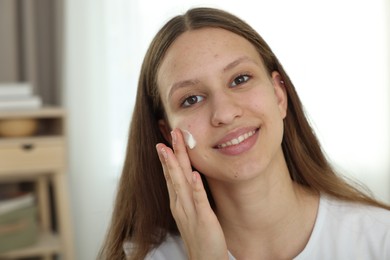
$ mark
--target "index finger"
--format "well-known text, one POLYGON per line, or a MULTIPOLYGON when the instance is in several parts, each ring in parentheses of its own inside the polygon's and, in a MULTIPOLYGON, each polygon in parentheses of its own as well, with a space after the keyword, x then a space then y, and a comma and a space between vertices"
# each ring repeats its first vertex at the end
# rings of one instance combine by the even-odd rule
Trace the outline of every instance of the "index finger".
POLYGON ((188 183, 191 183, 192 179, 192 168, 190 160, 184 140, 184 138, 181 130, 179 129, 174 129, 171 131, 172 141, 172 146, 175 153, 175 155, 180 166, 185 174, 186 180, 187 178, 188 183))

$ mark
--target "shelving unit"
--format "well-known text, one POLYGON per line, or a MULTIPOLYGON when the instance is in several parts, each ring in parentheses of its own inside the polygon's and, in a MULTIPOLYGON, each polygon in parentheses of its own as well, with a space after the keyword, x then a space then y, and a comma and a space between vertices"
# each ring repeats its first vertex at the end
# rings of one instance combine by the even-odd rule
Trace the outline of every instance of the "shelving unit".
POLYGON ((32 118, 38 121, 38 131, 34 136, 24 137, 0 137, 0 183, 32 182, 37 200, 39 230, 40 232, 38 242, 34 245, 24 248, 7 252, 0 254, 0 259, 20 259, 28 257, 39 257, 43 259, 51 259, 57 255, 66 260, 74 260, 73 233, 70 212, 66 157, 65 111, 61 108, 55 107, 45 107, 40 109, 21 111, 0 111, 0 120, 23 118, 32 118))

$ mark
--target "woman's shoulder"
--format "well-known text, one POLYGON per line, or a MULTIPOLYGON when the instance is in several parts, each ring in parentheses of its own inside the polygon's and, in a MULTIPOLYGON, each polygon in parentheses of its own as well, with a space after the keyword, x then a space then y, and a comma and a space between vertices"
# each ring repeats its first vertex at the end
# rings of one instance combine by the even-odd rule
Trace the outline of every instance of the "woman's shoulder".
POLYGON ((327 212, 328 220, 336 219, 338 223, 345 221, 352 225, 355 224, 366 224, 372 227, 372 225, 382 226, 390 230, 390 210, 385 209, 380 207, 370 205, 366 205, 361 203, 344 201, 337 199, 327 195, 322 195, 320 203, 322 203, 324 208, 327 212))
MULTIPOLYGON (((184 260, 188 259, 183 240, 182 239, 179 235, 174 235, 168 234, 165 239, 164 242, 150 252, 149 253, 145 259, 148 260, 184 260)), ((235 258, 230 254, 232 253, 228 252, 229 256, 229 260, 235 260, 235 258)))
POLYGON ((390 228, 390 211, 382 208, 353 202, 343 201, 327 195, 321 194, 320 204, 315 225, 310 238, 306 247, 295 259, 299 260, 304 259, 390 259, 390 228))
POLYGON ((151 251, 149 253, 145 259, 148 260, 170 260, 175 259, 179 260, 184 259, 182 260, 187 259, 187 257, 183 241, 180 236, 176 235, 167 234, 167 235, 164 241, 158 246, 151 251))

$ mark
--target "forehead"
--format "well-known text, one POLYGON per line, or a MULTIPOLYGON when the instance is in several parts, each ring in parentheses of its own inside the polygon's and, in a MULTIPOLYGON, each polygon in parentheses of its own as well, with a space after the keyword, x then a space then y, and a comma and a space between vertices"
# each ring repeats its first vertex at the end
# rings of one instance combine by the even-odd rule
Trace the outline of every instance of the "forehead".
POLYGON ((223 68, 228 63, 239 57, 244 56, 249 57, 261 63, 261 58, 253 44, 241 36, 226 30, 218 28, 204 28, 187 31, 178 37, 169 48, 163 59, 158 72, 157 78, 160 91, 162 86, 173 85, 174 81, 190 79, 196 77, 206 71, 211 71, 223 68))
POLYGON ((204 55, 214 54, 215 55, 222 54, 227 55, 226 51, 229 50, 229 52, 234 50, 243 52, 252 51, 251 54, 257 54, 254 46, 247 40, 243 37, 227 30, 219 28, 204 28, 187 31, 182 34, 172 43, 164 57, 160 69, 162 69, 168 65, 171 65, 180 62, 184 62, 191 58, 192 59, 199 57, 199 59, 204 59, 204 55))

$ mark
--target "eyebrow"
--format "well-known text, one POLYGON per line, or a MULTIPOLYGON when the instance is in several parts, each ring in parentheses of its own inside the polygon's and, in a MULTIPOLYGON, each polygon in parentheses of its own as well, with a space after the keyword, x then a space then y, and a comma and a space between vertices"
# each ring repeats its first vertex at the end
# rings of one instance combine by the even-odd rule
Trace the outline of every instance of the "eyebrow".
MULTIPOLYGON (((173 84, 168 94, 168 99, 170 99, 174 92, 178 89, 185 87, 193 86, 199 84, 200 81, 198 80, 182 80, 184 81, 180 81, 173 84)), ((250 62, 256 64, 254 65, 258 65, 259 64, 252 59, 247 56, 242 56, 232 62, 228 64, 223 68, 223 72, 229 71, 230 70, 237 66, 241 63, 246 62, 250 62)))
POLYGON ((180 81, 173 84, 168 94, 168 99, 170 99, 173 94, 177 89, 185 87, 193 86, 199 84, 200 81, 198 80, 183 80, 185 81, 180 81))
POLYGON ((246 62, 250 62, 255 64, 258 65, 258 63, 254 61, 254 60, 247 56, 242 56, 230 63, 226 66, 224 67, 223 71, 225 72, 232 69, 237 66, 241 63, 246 62))

